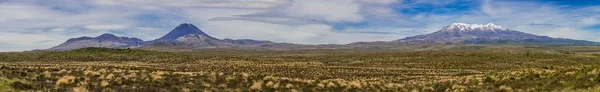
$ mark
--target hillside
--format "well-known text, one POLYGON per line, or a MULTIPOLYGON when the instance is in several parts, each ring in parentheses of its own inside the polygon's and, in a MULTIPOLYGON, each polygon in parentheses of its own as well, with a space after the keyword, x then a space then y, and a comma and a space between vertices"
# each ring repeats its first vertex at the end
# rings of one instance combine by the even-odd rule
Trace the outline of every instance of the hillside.
POLYGON ((541 36, 522 32, 502 27, 491 23, 483 25, 478 24, 454 23, 443 28, 436 32, 428 34, 415 36, 411 37, 407 37, 403 39, 396 40, 396 42, 412 44, 535 44, 558 45, 599 45, 600 43, 588 41, 559 38, 554 38, 546 36, 541 36))
POLYGON ((57 46, 51 48, 46 50, 53 50, 57 51, 66 50, 72 50, 81 48, 92 47, 96 47, 117 48, 135 48, 144 44, 144 41, 140 39, 136 38, 122 37, 114 36, 116 35, 106 33, 96 37, 84 37, 74 38, 70 39, 63 43, 57 46))
POLYGON ((152 62, 159 62, 157 61, 166 62, 175 62, 190 61, 195 59, 185 55, 166 52, 149 51, 145 50, 125 49, 119 49, 96 47, 88 47, 74 50, 64 51, 49 51, 27 52, 22 52, 0 53, 0 61, 8 62, 31 61, 59 62, 65 62, 76 61, 80 62, 97 61, 129 61, 152 62))

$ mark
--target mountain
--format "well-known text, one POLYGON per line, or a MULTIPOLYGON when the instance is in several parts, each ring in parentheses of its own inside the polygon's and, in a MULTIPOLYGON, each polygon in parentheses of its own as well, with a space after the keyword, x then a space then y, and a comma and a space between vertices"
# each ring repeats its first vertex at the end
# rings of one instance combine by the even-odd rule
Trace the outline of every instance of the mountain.
POLYGON ((164 42, 177 41, 179 38, 184 37, 194 37, 199 38, 203 40, 219 40, 219 39, 212 37, 208 35, 202 31, 194 25, 192 24, 184 23, 182 24, 181 24, 174 29, 172 31, 160 38, 155 40, 155 42, 164 42))
POLYGON ((208 48, 264 48, 277 47, 293 45, 295 44, 281 43, 276 43, 269 41, 263 41, 248 39, 241 39, 237 40, 229 39, 218 39, 207 34, 192 24, 185 23, 181 24, 167 34, 160 38, 150 42, 150 43, 140 48, 147 49, 171 49, 175 48, 182 49, 208 48))
POLYGON ((193 24, 183 23, 178 26, 170 32, 162 37, 153 41, 145 47, 149 47, 158 48, 165 47, 161 45, 174 46, 176 46, 192 48, 211 48, 224 47, 228 47, 236 45, 237 44, 229 43, 220 39, 215 38, 205 33, 194 25, 193 24))
POLYGON ((57 46, 53 47, 47 50, 70 50, 88 47, 97 47, 118 48, 134 48, 143 45, 144 41, 140 39, 136 38, 123 37, 119 37, 112 34, 110 34, 106 33, 96 37, 84 37, 74 38, 70 39, 63 43, 57 46))
POLYGON ((477 24, 455 23, 444 27, 438 31, 428 34, 414 36, 392 41, 364 42, 359 42, 342 45, 331 44, 327 45, 306 45, 286 43, 279 43, 268 41, 264 41, 248 39, 220 39, 210 36, 192 24, 184 23, 178 26, 167 34, 155 40, 146 42, 136 38, 120 37, 110 34, 106 34, 96 37, 82 37, 69 39, 68 41, 50 49, 51 50, 69 50, 87 47, 129 48, 151 49, 156 50, 188 49, 211 48, 255 48, 278 49, 337 49, 341 48, 352 49, 362 48, 373 49, 395 48, 413 44, 420 45, 443 44, 524 44, 569 45, 600 45, 600 43, 588 41, 559 38, 554 38, 546 36, 540 36, 522 32, 502 27, 491 23, 485 24, 477 24))
POLYGON ((408 44, 552 44, 575 45, 586 45, 599 44, 596 42, 559 38, 553 38, 546 36, 540 36, 536 35, 513 30, 506 28, 490 23, 484 25, 482 24, 453 23, 453 24, 444 27, 440 30, 436 32, 428 34, 415 36, 397 40, 393 42, 396 42, 408 44))

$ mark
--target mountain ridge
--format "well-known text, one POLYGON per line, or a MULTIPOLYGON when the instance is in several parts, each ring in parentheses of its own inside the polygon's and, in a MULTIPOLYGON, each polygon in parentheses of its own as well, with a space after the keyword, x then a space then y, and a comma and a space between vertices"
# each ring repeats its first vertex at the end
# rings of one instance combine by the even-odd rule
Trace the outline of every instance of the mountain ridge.
POLYGON ((441 29, 443 31, 503 31, 508 30, 508 29, 501 26, 496 25, 492 23, 484 24, 486 25, 480 24, 476 24, 458 23, 453 23, 453 24, 446 26, 441 29))
POLYGON ((282 43, 277 43, 269 41, 262 41, 250 39, 240 39, 236 40, 230 39, 219 39, 211 36, 207 34, 192 24, 184 23, 176 27, 172 31, 160 38, 150 42, 150 43, 141 47, 143 49, 171 49, 171 47, 182 48, 194 49, 203 48, 268 48, 276 46, 287 46, 294 45, 296 44, 282 43))
POLYGON ((60 50, 58 51, 65 50, 70 50, 88 47, 97 47, 118 48, 134 48, 140 46, 144 44, 144 41, 140 39, 136 38, 124 37, 119 37, 113 34, 105 33, 101 35, 96 37, 89 37, 83 36, 85 37, 72 38, 61 44, 57 46, 47 49, 50 50, 60 50))
POLYGON ((165 42, 172 41, 176 40, 181 37, 192 34, 195 34, 199 36, 203 36, 207 39, 217 40, 217 38, 215 38, 207 34, 194 25, 192 24, 186 23, 182 23, 184 24, 181 24, 171 31, 162 37, 155 40, 153 41, 158 42, 165 42))
POLYGON ((187 23, 183 23, 176 27, 168 33, 157 39, 150 41, 145 41, 136 38, 120 37, 108 33, 95 37, 84 37, 72 38, 57 46, 51 48, 48 50, 68 50, 86 47, 130 48, 151 49, 190 49, 213 48, 262 48, 279 49, 334 48, 355 48, 390 47, 409 44, 426 45, 443 44, 547 44, 570 45, 600 45, 600 43, 596 42, 581 40, 577 40, 562 38, 554 38, 546 36, 541 36, 514 30, 493 24, 494 23, 480 24, 454 23, 444 27, 436 32, 408 37, 392 41, 358 42, 347 44, 335 44, 307 45, 288 43, 278 43, 264 40, 242 39, 218 39, 207 34, 194 25, 187 23))
POLYGON ((417 44, 564 44, 581 45, 598 44, 600 43, 590 41, 580 40, 567 39, 563 38, 554 38, 546 36, 541 36, 537 35, 514 30, 495 25, 496 24, 489 23, 485 25, 481 24, 452 23, 454 24, 446 26, 439 30, 435 32, 428 34, 414 36, 408 37, 401 39, 395 40, 395 42, 417 44))

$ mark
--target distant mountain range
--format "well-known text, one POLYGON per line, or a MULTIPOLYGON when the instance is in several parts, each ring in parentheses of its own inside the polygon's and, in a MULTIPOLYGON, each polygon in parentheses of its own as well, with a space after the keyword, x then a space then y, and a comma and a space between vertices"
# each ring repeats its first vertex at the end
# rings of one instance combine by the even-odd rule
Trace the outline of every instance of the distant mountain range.
POLYGON ((154 49, 188 49, 211 48, 283 48, 299 46, 305 46, 305 45, 285 43, 277 43, 269 41, 264 41, 248 39, 240 39, 236 40, 232 39, 219 39, 211 36, 205 33, 198 28, 192 24, 185 23, 178 26, 170 32, 162 37, 152 41, 143 41, 137 38, 119 37, 112 34, 104 34, 100 36, 92 38, 93 37, 82 37, 69 39, 67 42, 63 43, 58 46, 48 49, 49 50, 70 50, 88 47, 96 47, 119 48, 131 48, 154 49))
POLYGON ((86 37, 72 38, 61 44, 57 46, 51 48, 48 50, 69 50, 82 48, 89 47, 97 47, 118 48, 135 48, 141 46, 145 43, 143 40, 136 38, 122 37, 118 37, 112 34, 103 34, 97 37, 86 37))
POLYGON ((175 49, 173 48, 181 49, 185 49, 208 48, 264 48, 280 46, 282 47, 295 45, 297 44, 281 43, 276 43, 269 41, 263 41, 248 39, 241 39, 237 40, 229 39, 219 39, 211 36, 205 33, 192 24, 185 23, 180 25, 164 36, 158 39, 151 41, 147 44, 139 48, 152 49, 175 49))
POLYGON ((406 44, 427 45, 433 45, 437 44, 441 45, 446 44, 534 44, 567 45, 599 45, 600 43, 589 41, 558 38, 553 38, 545 36, 540 36, 513 30, 489 23, 484 25, 478 24, 454 23, 448 26, 444 27, 440 30, 436 32, 428 34, 409 37, 393 41, 363 42, 359 42, 342 45, 306 45, 286 43, 277 43, 269 41, 263 41, 248 39, 240 39, 236 40, 230 39, 219 39, 211 36, 205 33, 197 27, 192 24, 185 23, 178 26, 170 32, 162 37, 152 41, 143 41, 136 38, 120 37, 110 34, 106 34, 96 37, 85 37, 73 38, 55 47, 48 49, 51 50, 69 50, 90 47, 124 48, 158 49, 189 49, 212 48, 263 48, 288 49, 311 48, 345 48, 368 47, 373 46, 406 44))

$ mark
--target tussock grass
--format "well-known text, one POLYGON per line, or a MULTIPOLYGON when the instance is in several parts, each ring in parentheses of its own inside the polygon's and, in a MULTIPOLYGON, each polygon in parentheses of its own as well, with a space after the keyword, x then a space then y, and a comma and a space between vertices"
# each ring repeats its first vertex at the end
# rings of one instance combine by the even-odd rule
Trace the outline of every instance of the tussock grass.
POLYGON ((404 91, 456 91, 460 92, 469 91, 580 91, 594 90, 600 85, 600 57, 582 53, 593 53, 593 47, 545 47, 533 46, 529 47, 517 46, 497 47, 491 46, 467 46, 433 50, 417 50, 413 51, 393 50, 358 50, 354 51, 336 50, 305 50, 279 51, 261 50, 257 51, 247 50, 209 50, 193 52, 162 52, 126 49, 89 48, 79 50, 59 52, 0 53, 0 90, 49 91, 75 91, 79 92, 122 91, 186 91, 190 92, 201 91, 404 91), (24 83, 18 85, 17 81, 24 83))

